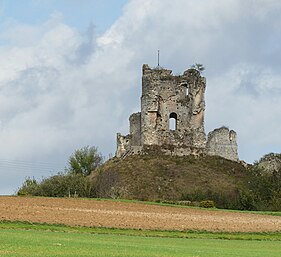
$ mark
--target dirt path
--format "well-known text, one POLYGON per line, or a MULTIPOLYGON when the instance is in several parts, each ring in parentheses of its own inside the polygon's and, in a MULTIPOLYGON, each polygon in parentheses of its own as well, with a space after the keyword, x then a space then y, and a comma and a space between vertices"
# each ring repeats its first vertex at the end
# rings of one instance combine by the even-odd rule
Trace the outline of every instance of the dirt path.
POLYGON ((13 197, 0 197, 0 220, 12 220, 59 224, 102 227, 127 228, 157 229, 166 230, 200 230, 217 231, 240 232, 252 232, 281 231, 281 217, 265 215, 248 214, 231 212, 203 210, 190 208, 168 207, 135 203, 126 203, 96 200, 68 199, 13 197))

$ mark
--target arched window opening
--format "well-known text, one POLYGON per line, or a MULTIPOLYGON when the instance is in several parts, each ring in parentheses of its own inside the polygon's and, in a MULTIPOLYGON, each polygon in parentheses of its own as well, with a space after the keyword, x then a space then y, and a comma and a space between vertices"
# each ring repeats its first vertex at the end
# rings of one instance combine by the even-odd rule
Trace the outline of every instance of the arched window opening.
POLYGON ((169 130, 174 131, 177 129, 177 114, 173 112, 173 113, 170 114, 169 119, 169 130))
POLYGON ((189 86, 187 82, 185 81, 183 81, 183 83, 182 81, 180 85, 184 87, 185 88, 186 96, 190 95, 189 94, 189 86))

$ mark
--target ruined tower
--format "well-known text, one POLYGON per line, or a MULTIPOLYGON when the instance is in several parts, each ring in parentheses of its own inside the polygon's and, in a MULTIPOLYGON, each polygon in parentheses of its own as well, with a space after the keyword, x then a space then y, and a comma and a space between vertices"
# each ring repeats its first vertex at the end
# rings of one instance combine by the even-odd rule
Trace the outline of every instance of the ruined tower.
MULTIPOLYGON (((205 102, 204 98, 206 85, 206 79, 202 77, 199 71, 195 69, 188 69, 181 75, 174 76, 171 70, 163 69, 158 67, 154 69, 145 64, 142 71, 142 83, 141 112, 132 114, 129 119, 130 125, 130 133, 126 136, 122 136, 119 132, 117 135, 117 147, 116 156, 120 158, 124 158, 128 155, 133 154, 142 154, 151 149, 156 149, 165 154, 179 155, 200 154, 207 153, 206 146, 206 137, 204 129, 204 120, 205 102)), ((217 146, 212 141, 208 145, 210 150, 210 154, 218 154, 222 150, 223 146, 219 145, 220 149, 216 152, 217 146)), ((222 134, 223 140, 225 136, 222 134)))
POLYGON ((141 113, 135 113, 130 116, 130 134, 127 136, 118 135, 117 142, 118 140, 117 158, 129 152, 138 152, 142 150, 144 146, 161 146, 161 149, 165 152, 169 151, 177 155, 183 155, 200 153, 204 151, 206 144, 206 139, 204 129, 204 115, 205 105, 204 96, 206 84, 205 78, 195 69, 189 69, 182 74, 184 75, 174 76, 171 70, 157 68, 152 70, 148 65, 143 65, 141 108, 141 113))

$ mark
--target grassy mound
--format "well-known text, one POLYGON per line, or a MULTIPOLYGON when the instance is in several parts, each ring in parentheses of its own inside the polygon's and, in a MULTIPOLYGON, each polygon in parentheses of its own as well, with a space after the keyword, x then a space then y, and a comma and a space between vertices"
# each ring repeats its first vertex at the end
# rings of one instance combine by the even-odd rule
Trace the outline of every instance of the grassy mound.
POLYGON ((232 208, 239 208, 240 201, 239 196, 239 192, 247 187, 248 179, 248 174, 247 170, 242 164, 228 160, 215 156, 204 156, 200 157, 190 156, 174 156, 158 155, 148 156, 134 155, 122 160, 116 158, 109 160, 90 176, 95 189, 96 197, 147 200, 157 201, 164 200, 178 201, 181 200, 195 201, 208 200, 215 200, 217 207, 232 208))

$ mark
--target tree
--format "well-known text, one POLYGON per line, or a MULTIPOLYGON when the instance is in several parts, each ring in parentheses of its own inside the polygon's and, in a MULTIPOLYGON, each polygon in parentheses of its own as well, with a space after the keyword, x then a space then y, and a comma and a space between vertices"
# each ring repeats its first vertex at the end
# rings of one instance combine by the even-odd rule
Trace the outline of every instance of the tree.
POLYGON ((88 176, 94 170, 99 166, 101 165, 103 161, 103 157, 102 156, 98 151, 97 147, 91 146, 93 147, 86 146, 82 148, 77 150, 70 156, 69 161, 69 167, 68 171, 75 174, 81 174, 84 176, 88 176))
POLYGON ((20 196, 33 195, 37 192, 39 184, 38 183, 34 178, 27 177, 19 190, 18 190, 17 194, 20 196))
POLYGON ((196 70, 200 72, 200 74, 205 70, 205 66, 204 68, 203 64, 201 64, 195 63, 197 64, 193 64, 191 67, 191 68, 196 70))

